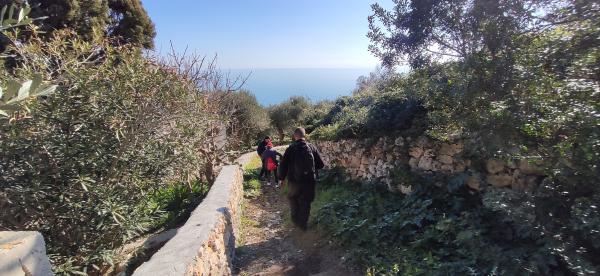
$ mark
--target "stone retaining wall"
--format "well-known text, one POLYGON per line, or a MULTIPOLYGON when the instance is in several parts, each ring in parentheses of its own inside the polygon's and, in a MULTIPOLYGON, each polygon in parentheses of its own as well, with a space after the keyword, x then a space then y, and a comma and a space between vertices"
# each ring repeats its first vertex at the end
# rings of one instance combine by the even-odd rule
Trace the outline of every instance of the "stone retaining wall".
POLYGON ((391 191, 410 192, 410 187, 393 183, 391 175, 393 171, 399 168, 410 168, 411 171, 426 175, 444 175, 465 174, 466 184, 474 190, 484 189, 488 186, 505 187, 521 190, 528 190, 539 184, 544 177, 541 171, 526 160, 521 160, 514 162, 506 162, 494 159, 476 162, 464 156, 464 143, 460 141, 448 143, 433 140, 426 137, 420 137, 415 139, 402 137, 384 137, 372 142, 362 140, 352 139, 337 141, 316 141, 312 142, 319 148, 327 165, 343 167, 352 179, 358 179, 386 183, 391 191))
POLYGON ((39 232, 31 231, 0 231, 0 275, 5 276, 26 276, 30 275, 39 276, 51 276, 52 274, 50 262, 46 254, 45 243, 43 237, 39 232))
POLYGON ((134 275, 144 276, 149 275, 231 275, 233 271, 232 262, 234 257, 235 241, 239 224, 243 191, 243 178, 241 169, 239 165, 230 165, 222 168, 209 193, 202 202, 193 212, 185 225, 178 229, 176 235, 169 241, 145 263, 135 270, 134 275))

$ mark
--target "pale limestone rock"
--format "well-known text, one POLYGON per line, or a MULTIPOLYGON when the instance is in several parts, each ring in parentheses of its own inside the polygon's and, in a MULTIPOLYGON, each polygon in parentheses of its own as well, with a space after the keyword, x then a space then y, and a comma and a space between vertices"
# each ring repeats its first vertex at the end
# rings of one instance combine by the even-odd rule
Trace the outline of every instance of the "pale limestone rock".
POLYGON ((451 156, 447 155, 439 155, 438 158, 437 158, 440 163, 445 164, 452 164, 453 162, 453 158, 451 156))
POLYGON ((487 160, 486 165, 486 169, 489 173, 494 174, 496 174, 502 171, 504 171, 504 162, 499 160, 493 159, 489 159, 491 160, 487 160))
POLYGON ((418 158, 422 156, 423 152, 423 148, 417 147, 411 147, 413 148, 409 148, 409 154, 411 157, 418 158))
POLYGON ((433 160, 429 157, 423 156, 419 161, 419 162, 417 167, 422 170, 432 170, 433 168, 433 160))
POLYGON ((375 172, 376 168, 377 168, 375 164, 371 164, 370 166, 369 164, 368 171, 370 174, 371 174, 375 172))
POLYGON ((418 167, 419 162, 419 158, 410 157, 412 158, 409 159, 409 166, 414 169, 418 167))
POLYGON ((403 137, 399 137, 395 139, 394 144, 395 146, 400 147, 404 145, 404 141, 403 137))
POLYGON ((42 236, 39 232, 27 231, 0 231, 0 275, 13 276, 30 275, 49 276, 53 275, 50 263, 46 253, 45 243, 42 236), (26 270, 31 274, 25 274, 26 270))
POLYGON ((511 175, 505 174, 502 174, 498 175, 488 175, 486 179, 486 181, 490 184, 495 187, 504 187, 511 186, 514 180, 514 179, 511 175))
POLYGON ((400 192, 404 194, 408 194, 412 192, 412 187, 410 186, 398 185, 399 187, 400 192))

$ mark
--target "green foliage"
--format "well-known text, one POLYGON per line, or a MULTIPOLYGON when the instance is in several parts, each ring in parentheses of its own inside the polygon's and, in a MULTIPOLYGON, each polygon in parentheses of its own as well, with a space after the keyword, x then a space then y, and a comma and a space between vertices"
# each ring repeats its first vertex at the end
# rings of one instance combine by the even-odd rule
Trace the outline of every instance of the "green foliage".
POLYGON ((243 185, 244 191, 244 196, 248 198, 255 198, 261 195, 261 183, 259 179, 260 168, 254 168, 256 169, 246 170, 244 174, 244 181, 243 185))
POLYGON ((307 133, 311 133, 314 129, 320 125, 322 118, 324 118, 333 106, 334 104, 332 101, 324 100, 310 105, 304 112, 303 118, 301 118, 302 124, 305 128, 307 133))
POLYGON ((185 221, 189 216, 195 207, 199 204, 209 191, 210 185, 198 181, 194 181, 188 184, 177 183, 160 187, 154 191, 149 193, 148 197, 145 201, 141 203, 141 207, 150 215, 156 217, 149 229, 154 229, 162 227, 169 228, 185 221))
MULTIPOLYGON (((484 195, 471 192, 462 183, 438 187, 415 175, 402 173, 403 185, 409 181, 415 192, 405 196, 391 193, 370 185, 342 182, 340 173, 330 173, 325 175, 315 201, 312 219, 319 227, 332 235, 352 252, 355 259, 365 266, 371 274, 387 275, 539 275, 594 274, 598 269, 594 251, 576 250, 572 240, 557 238, 553 232, 540 226, 534 203, 524 201, 526 195, 502 188, 484 195)), ((592 201, 584 201, 576 205, 588 211, 573 210, 576 214, 588 218, 585 227, 595 227, 599 217, 594 208, 587 208, 592 201)), ((578 221, 567 226, 579 230, 583 229, 578 221)), ((589 228, 586 232, 591 235, 596 232, 589 228)), ((588 236, 590 242, 596 237, 588 236)))
MULTIPOLYGON (((207 188, 203 183, 209 183, 215 177, 215 167, 228 156, 215 144, 219 129, 228 118, 212 110, 222 110, 219 105, 222 92, 200 89, 209 86, 204 83, 219 84, 202 68, 173 68, 145 57, 137 48, 128 46, 114 47, 111 42, 89 42, 68 31, 55 31, 53 39, 44 42, 36 39, 19 46, 20 58, 13 71, 0 71, 1 79, 22 79, 43 71, 44 79, 53 79, 58 86, 52 97, 24 102, 28 116, 16 116, 7 124, 0 125, 0 206, 0 228, 7 229, 40 231, 45 237, 54 267, 61 273, 84 273, 99 274, 110 267, 113 250, 144 233, 174 219, 197 202, 207 188), (205 78, 183 77, 173 72, 197 72, 205 78)), ((39 82, 37 77, 25 86, 39 82)))
POLYGON ((283 141, 285 137, 285 132, 292 130, 296 127, 296 124, 300 123, 304 115, 310 104, 308 99, 298 96, 292 96, 286 101, 282 103, 276 105, 269 108, 269 116, 272 125, 278 133, 280 141, 283 141))
POLYGON ((269 134, 270 130, 268 111, 259 104, 253 94, 247 91, 243 91, 227 93, 224 105, 228 105, 231 111, 231 119, 228 127, 229 141, 230 145, 237 148, 244 147, 254 147, 256 140, 262 139, 269 134))
POLYGON ((377 94, 363 94, 359 93, 353 96, 342 97, 338 99, 330 110, 319 122, 312 136, 316 138, 325 139, 338 139, 354 137, 364 138, 385 136, 402 135, 417 135, 423 132, 427 124, 427 120, 425 116, 425 111, 419 101, 408 98, 404 90, 385 92, 377 94))
POLYGON ((28 17, 31 11, 31 7, 28 5, 24 5, 21 7, 14 5, 0 5, 2 7, 0 10, 0 32, 1 32, 21 26, 27 25, 32 23, 35 20, 28 17))
MULTIPOLYGON (((361 254, 376 271, 404 274, 565 274, 590 275, 598 273, 598 249, 596 229, 598 221, 597 202, 600 191, 600 145, 598 75, 600 68, 600 10, 594 1, 397 1, 390 12, 374 4, 374 16, 370 18, 371 26, 372 50, 390 67, 407 60, 413 69, 410 73, 396 78, 377 93, 360 93, 338 100, 312 136, 329 139, 393 135, 425 134, 439 140, 463 138, 472 160, 494 158, 535 160, 545 173, 543 183, 528 193, 489 188, 483 195, 464 193, 465 174, 434 182, 447 183, 436 189, 420 190, 406 197, 383 197, 370 190, 354 190, 357 197, 334 199, 318 218, 346 243, 367 250, 361 254), (394 117, 408 109, 409 102, 421 104, 423 117, 416 116, 410 128, 403 130, 402 118, 394 117)), ((419 182, 401 173, 396 175, 395 184, 419 182)))
MULTIPOLYGON (((20 109, 20 103, 30 98, 34 98, 40 96, 44 96, 53 93, 56 89, 56 85, 44 84, 41 74, 35 74, 32 80, 28 80, 22 83, 20 83, 13 79, 8 79, 7 84, 7 89, 3 89, 0 85, 0 117, 10 117, 12 112, 19 111, 20 109)), ((20 8, 13 4, 13 5, 2 7, 0 11, 0 32, 3 37, 5 31, 21 26, 31 24, 34 20, 28 17, 31 10, 30 5, 25 5, 20 8)), ((2 52, 6 49, 2 49, 0 52, 2 52)))
POLYGON ((248 198, 255 198, 261 195, 261 183, 259 180, 259 174, 262 166, 261 159, 256 154, 249 162, 244 168, 244 180, 243 184, 244 192, 244 196, 248 198))
POLYGON ((252 175, 251 179, 250 177, 249 179, 247 175, 245 175, 244 190, 244 196, 248 198, 256 198, 261 195, 261 182, 258 180, 257 175, 252 175))
MULTIPOLYGON (((121 43, 129 43, 152 49, 155 32, 154 25, 144 9, 140 0, 101 0, 97 1, 79 0, 0 0, 0 6, 14 4, 22 6, 24 2, 32 6, 31 16, 35 18, 40 17, 47 17, 41 23, 39 29, 50 36, 54 31, 68 28, 73 30, 86 39, 90 40, 108 37, 116 39, 121 43)), ((29 39, 23 35, 22 39, 29 39)))
POLYGON ((30 80, 20 83, 11 79, 7 83, 7 88, 5 92, 0 86, 0 116, 10 117, 9 112, 19 111, 19 104, 23 101, 32 98, 49 95, 55 91, 58 86, 43 83, 41 75, 37 74, 30 80))

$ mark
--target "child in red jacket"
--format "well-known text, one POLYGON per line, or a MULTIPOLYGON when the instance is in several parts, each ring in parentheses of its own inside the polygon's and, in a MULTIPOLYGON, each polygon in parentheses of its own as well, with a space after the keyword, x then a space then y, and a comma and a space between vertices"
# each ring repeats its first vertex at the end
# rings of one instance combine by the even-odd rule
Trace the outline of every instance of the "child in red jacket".
POLYGON ((266 175, 267 185, 270 185, 271 181, 271 175, 273 175, 273 183, 277 184, 276 173, 278 165, 277 156, 283 156, 275 150, 273 149, 273 145, 271 142, 267 142, 266 150, 262 153, 261 157, 263 162, 264 162, 266 169, 266 175))

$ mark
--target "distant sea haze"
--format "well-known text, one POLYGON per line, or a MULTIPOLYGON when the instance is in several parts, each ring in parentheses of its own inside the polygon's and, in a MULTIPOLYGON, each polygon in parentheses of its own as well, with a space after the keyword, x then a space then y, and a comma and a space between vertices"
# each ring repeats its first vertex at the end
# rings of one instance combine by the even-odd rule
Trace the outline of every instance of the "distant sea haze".
POLYGON ((252 74, 242 88, 251 92, 256 96, 259 103, 265 106, 279 103, 294 95, 304 96, 309 98, 313 101, 318 101, 326 99, 334 99, 340 96, 346 95, 350 95, 355 87, 357 78, 362 75, 368 75, 374 68, 317 68, 315 69, 307 68, 305 69, 233 69, 229 71, 232 76, 252 74))

